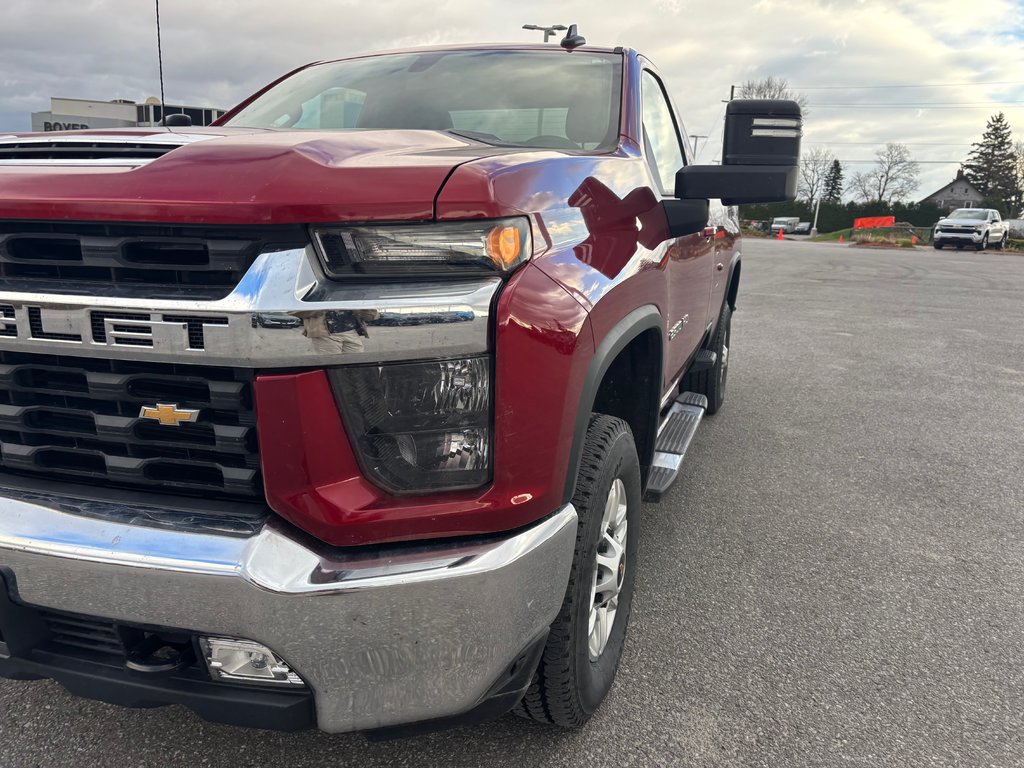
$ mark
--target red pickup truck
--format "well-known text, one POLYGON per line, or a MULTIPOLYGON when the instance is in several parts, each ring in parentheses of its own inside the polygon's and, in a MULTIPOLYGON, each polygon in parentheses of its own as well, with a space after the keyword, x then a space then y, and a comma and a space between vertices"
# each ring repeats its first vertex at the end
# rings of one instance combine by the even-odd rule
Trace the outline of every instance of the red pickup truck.
POLYGON ((0 677, 54 679, 76 694, 128 706, 186 705, 208 720, 263 728, 400 733, 480 720, 511 710, 564 727, 583 724, 608 692, 622 652, 637 569, 641 499, 658 500, 673 481, 699 421, 722 407, 742 261, 735 204, 792 199, 802 125, 793 102, 735 101, 728 105, 722 166, 695 166, 681 123, 655 66, 634 50, 590 47, 566 45, 444 47, 364 56, 301 67, 244 102, 209 129, 170 115, 162 128, 0 136, 0 677))

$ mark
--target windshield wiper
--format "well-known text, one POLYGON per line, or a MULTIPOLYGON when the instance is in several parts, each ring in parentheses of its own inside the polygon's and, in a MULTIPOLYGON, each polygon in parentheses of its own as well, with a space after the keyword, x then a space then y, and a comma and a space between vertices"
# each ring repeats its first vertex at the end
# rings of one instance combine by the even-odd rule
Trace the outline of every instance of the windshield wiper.
POLYGON ((462 130, 446 129, 446 132, 461 137, 481 142, 489 145, 510 147, 523 146, 504 141, 498 137, 490 133, 467 130, 462 130))

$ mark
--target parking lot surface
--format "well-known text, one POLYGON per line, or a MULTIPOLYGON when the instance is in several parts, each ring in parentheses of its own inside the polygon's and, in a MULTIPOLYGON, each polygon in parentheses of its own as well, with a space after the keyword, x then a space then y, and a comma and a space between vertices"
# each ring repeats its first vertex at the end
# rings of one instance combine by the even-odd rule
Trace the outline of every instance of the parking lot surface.
POLYGON ((371 744, 359 735, 279 734, 208 725, 182 708, 130 711, 74 698, 52 683, 0 682, 0 766, 433 766, 736 766, 1024 765, 1024 256, 963 252, 856 250, 833 244, 748 240, 733 336, 727 404, 697 432, 682 477, 663 503, 644 507, 639 581, 625 657, 610 698, 587 726, 578 732, 557 731, 509 716, 496 723, 408 740, 371 744))

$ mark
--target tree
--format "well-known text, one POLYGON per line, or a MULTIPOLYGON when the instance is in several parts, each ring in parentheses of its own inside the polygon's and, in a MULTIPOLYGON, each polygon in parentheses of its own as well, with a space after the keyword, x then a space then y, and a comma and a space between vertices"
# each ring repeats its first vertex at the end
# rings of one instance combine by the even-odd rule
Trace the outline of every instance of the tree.
POLYGON ((896 200, 903 200, 916 189, 918 182, 919 166, 912 158, 909 150, 904 144, 890 143, 876 153, 876 164, 869 172, 853 174, 849 188, 853 195, 863 202, 875 201, 890 204, 896 200))
POLYGON ((962 166, 965 175, 971 183, 986 199, 997 202, 1006 214, 1011 216, 1010 209, 1016 205, 1021 196, 1021 184, 1017 175, 1016 160, 1010 127, 1005 118, 1004 114, 1000 112, 989 119, 981 140, 973 144, 973 149, 962 166))
POLYGON ((1016 202, 1016 209, 1008 211, 1008 216, 1012 216, 1016 215, 1019 218, 1024 218, 1024 140, 1017 140, 1014 145, 1014 160, 1018 194, 1016 202))
POLYGON ((834 159, 825 179, 824 186, 822 193, 822 200, 827 203, 837 204, 841 202, 843 187, 843 171, 839 159, 834 159))
POLYGON ((796 101, 805 115, 807 111, 807 100, 805 96, 791 90, 787 80, 781 77, 770 76, 757 80, 747 80, 741 84, 737 97, 744 99, 786 99, 796 101))
POLYGON ((822 195, 827 177, 835 160, 834 156, 827 148, 817 147, 803 154, 800 161, 798 187, 798 197, 810 202, 815 200, 822 195))

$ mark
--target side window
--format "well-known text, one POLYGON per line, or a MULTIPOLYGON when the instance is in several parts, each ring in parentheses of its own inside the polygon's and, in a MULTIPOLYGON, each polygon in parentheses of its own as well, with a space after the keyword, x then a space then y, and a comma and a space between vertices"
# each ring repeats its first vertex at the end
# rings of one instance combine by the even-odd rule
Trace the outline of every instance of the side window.
POLYGON ((642 75, 642 118, 646 150, 659 179, 663 193, 669 194, 675 189, 675 173, 684 166, 684 159, 676 124, 661 84, 651 72, 645 70, 642 75))

